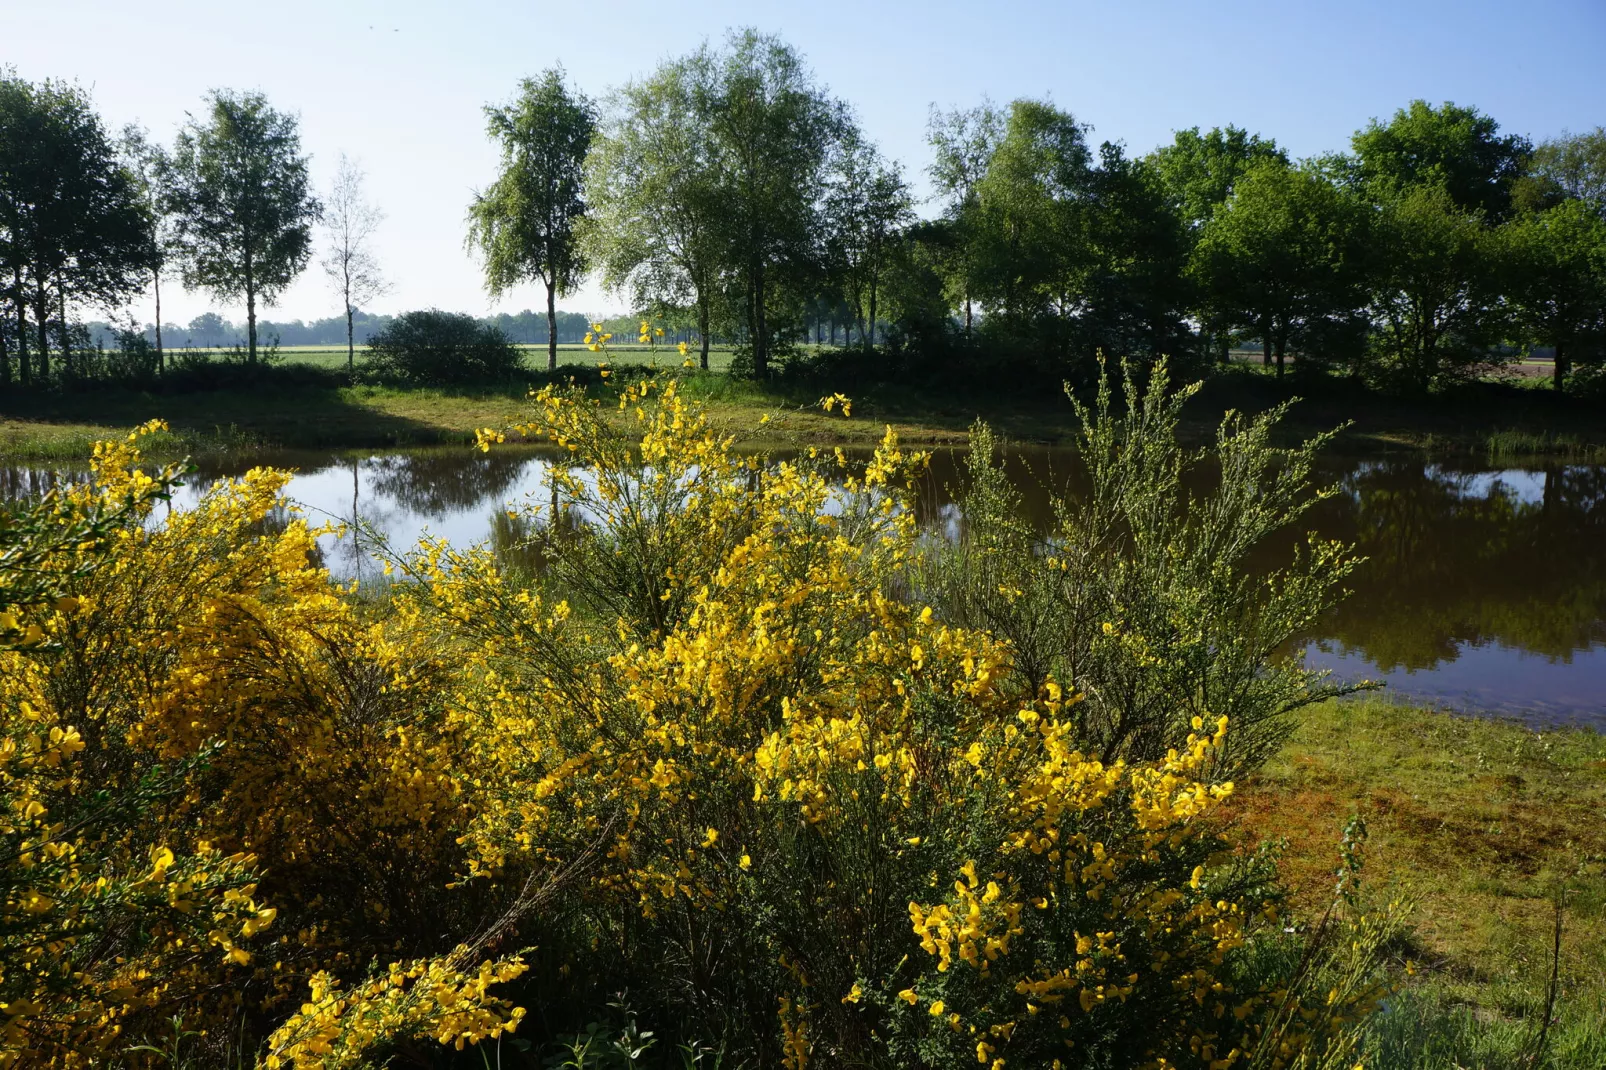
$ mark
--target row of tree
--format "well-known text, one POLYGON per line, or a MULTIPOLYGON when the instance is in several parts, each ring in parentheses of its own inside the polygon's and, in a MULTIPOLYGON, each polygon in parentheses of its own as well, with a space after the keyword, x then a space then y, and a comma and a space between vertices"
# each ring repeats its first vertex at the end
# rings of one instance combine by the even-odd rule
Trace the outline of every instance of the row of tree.
POLYGON ((326 203, 314 195, 295 117, 276 111, 260 93, 212 92, 200 117, 190 116, 170 148, 155 143, 137 126, 111 137, 81 87, 54 81, 33 84, 0 69, 0 309, 0 385, 50 380, 53 351, 60 356, 59 374, 71 377, 79 335, 72 314, 86 308, 116 309, 133 296, 150 290, 156 299, 155 346, 159 364, 164 350, 161 300, 163 279, 176 268, 183 285, 244 306, 247 359, 255 364, 259 348, 258 309, 274 301, 311 261, 314 225, 324 223, 329 244, 321 263, 343 301, 347 342, 351 347, 357 309, 386 290, 369 244, 383 215, 363 198, 361 170, 343 157, 326 203))
MULTIPOLYGON (((259 338, 283 346, 342 346, 348 343, 348 330, 358 346, 366 343, 371 336, 395 320, 393 315, 354 309, 349 320, 345 314, 312 320, 258 320, 259 338)), ((207 312, 191 318, 187 323, 163 322, 159 333, 169 348, 225 349, 244 346, 248 327, 244 322, 234 322, 215 312, 207 312)), ((478 318, 482 324, 498 329, 516 343, 546 342, 548 328, 545 312, 526 309, 516 313, 502 313, 478 318)), ((579 344, 597 317, 559 310, 556 317, 559 343, 579 344)), ((105 319, 86 322, 89 345, 110 348, 121 343, 128 328, 125 324, 105 319)), ((141 340, 155 348, 158 336, 158 325, 149 322, 138 332, 141 340)), ((636 324, 633 320, 624 330, 634 331, 636 324)))
POLYGON ((1023 350, 1056 366, 1102 350, 1129 354, 1192 353, 1224 361, 1232 343, 1255 339, 1280 375, 1291 353, 1307 367, 1341 363, 1376 380, 1418 390, 1501 360, 1531 344, 1553 347, 1558 387, 1573 364, 1606 362, 1606 128, 1536 146, 1472 108, 1418 102, 1356 133, 1349 151, 1297 162, 1272 141, 1235 128, 1185 131, 1146 157, 1131 158, 1119 143, 1092 144, 1089 127, 1058 106, 1034 100, 933 114, 929 132, 940 215, 920 221, 906 176, 857 130, 850 108, 817 85, 800 57, 780 40, 748 31, 674 60, 614 92, 601 108, 568 88, 557 70, 525 83, 513 105, 489 110, 491 134, 503 145, 502 174, 474 203, 472 244, 484 254, 491 291, 532 279, 546 285, 549 306, 591 270, 641 308, 690 315, 705 340, 718 324, 743 337, 754 374, 764 375, 777 348, 804 337, 822 307, 842 308, 865 346, 875 346, 878 319, 890 320, 894 342, 930 351, 981 338, 988 350, 1023 350))
MULTIPOLYGON (((903 168, 882 155, 791 47, 775 37, 744 30, 672 60, 596 103, 570 87, 559 69, 523 82, 511 103, 486 108, 488 133, 502 149, 499 172, 469 205, 467 246, 479 256, 493 297, 531 281, 544 287, 549 364, 569 333, 555 304, 589 277, 700 338, 704 366, 715 333, 740 341, 742 365, 764 377, 779 353, 841 324, 866 349, 884 343, 925 353, 1024 354, 1059 371, 1091 353, 1186 354, 1222 361, 1233 343, 1258 342, 1268 364, 1342 365, 1377 380, 1420 389, 1539 344, 1555 348, 1558 386, 1573 366, 1606 364, 1606 129, 1534 145, 1472 108, 1418 102, 1356 133, 1349 151, 1297 162, 1272 141, 1235 128, 1185 131, 1149 155, 1134 158, 1056 105, 1031 99, 931 115, 936 213, 922 220, 903 168)), ((78 88, 0 79, 0 373, 48 377, 54 330, 63 362, 71 362, 69 310, 115 303, 154 285, 172 265, 185 285, 246 306, 246 352, 256 359, 258 304, 272 301, 310 260, 313 225, 322 218, 328 237, 324 266, 342 300, 348 347, 354 347, 356 314, 385 288, 369 245, 381 215, 362 196, 360 172, 346 160, 322 204, 312 193, 294 122, 257 95, 216 91, 166 150, 133 129, 111 140, 78 88)))

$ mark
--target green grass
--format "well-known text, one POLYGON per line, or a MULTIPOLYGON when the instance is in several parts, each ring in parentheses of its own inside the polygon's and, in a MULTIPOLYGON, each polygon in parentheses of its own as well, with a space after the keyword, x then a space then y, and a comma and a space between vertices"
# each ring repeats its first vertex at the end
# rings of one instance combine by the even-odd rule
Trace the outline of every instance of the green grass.
MULTIPOLYGON (((85 457, 94 438, 116 435, 153 416, 166 419, 185 442, 205 446, 242 441, 289 448, 355 448, 468 443, 476 428, 509 424, 524 410, 524 386, 451 390, 340 384, 340 377, 319 373, 295 386, 293 374, 255 386, 192 392, 149 393, 111 388, 86 392, 0 395, 0 455, 18 460, 85 457)), ((1599 405, 1511 383, 1477 383, 1443 393, 1411 398, 1382 395, 1344 377, 1290 377, 1280 382, 1257 365, 1245 363, 1213 375, 1185 413, 1184 433, 1193 444, 1208 444, 1226 410, 1255 413, 1295 395, 1305 399, 1295 406, 1281 433, 1287 443, 1349 422, 1334 448, 1356 452, 1398 451, 1490 461, 1598 460, 1606 456, 1606 411, 1599 405)), ((944 388, 919 380, 849 386, 854 418, 827 417, 813 406, 828 387, 761 384, 731 378, 717 368, 730 362, 728 349, 713 353, 714 372, 683 372, 673 346, 656 353, 660 367, 683 378, 687 393, 705 400, 717 425, 748 443, 781 439, 848 445, 870 444, 891 424, 909 445, 958 445, 976 418, 986 418, 1005 440, 1066 445, 1076 432, 1070 405, 1060 393, 1039 383, 1027 388, 985 376, 960 388, 944 388), (784 428, 759 420, 782 410, 789 414, 784 428)), ((285 350, 284 363, 341 368, 344 352, 323 346, 285 350)), ((615 366, 650 363, 655 355, 640 347, 618 347, 609 354, 615 366)), ((599 358, 581 346, 569 346, 559 354, 569 368, 592 368, 599 358)), ((524 347, 532 371, 544 367, 544 349, 524 347)))
MULTIPOLYGON (((167 443, 180 452, 211 452, 248 443, 263 447, 310 448, 365 448, 472 443, 475 429, 515 423, 527 410, 526 387, 466 390, 361 385, 340 387, 270 387, 167 394, 126 391, 0 397, 0 457, 13 460, 70 460, 87 458, 94 440, 125 435, 130 428, 155 417, 166 420, 175 433, 167 443)), ((714 424, 748 443, 798 441, 825 444, 866 445, 879 440, 890 422, 910 444, 937 445, 961 442, 972 415, 962 411, 919 418, 872 405, 856 406, 852 420, 823 413, 816 405, 818 390, 786 395, 714 372, 683 374, 684 392, 705 402, 714 424)))
POLYGON ((1490 433, 1488 437, 1488 455, 1491 462, 1499 463, 1534 458, 1556 458, 1578 463, 1606 463, 1606 444, 1585 442, 1577 434, 1555 433, 1544 431, 1502 430, 1490 433))
POLYGON ((1403 954, 1414 970, 1375 1025, 1373 1068, 1503 1068, 1513 1066, 1536 1035, 1549 975, 1555 897, 1564 902, 1560 993, 1545 1066, 1592 1069, 1606 1066, 1606 821, 1606 737, 1587 731, 1538 732, 1511 723, 1460 717, 1368 699, 1324 704, 1309 711, 1280 756, 1240 792, 1236 804, 1240 824, 1255 836, 1287 839, 1283 869, 1305 914, 1315 913, 1330 893, 1339 832, 1351 813, 1363 815, 1372 831, 1365 874, 1377 896, 1415 900, 1414 943, 1403 954))

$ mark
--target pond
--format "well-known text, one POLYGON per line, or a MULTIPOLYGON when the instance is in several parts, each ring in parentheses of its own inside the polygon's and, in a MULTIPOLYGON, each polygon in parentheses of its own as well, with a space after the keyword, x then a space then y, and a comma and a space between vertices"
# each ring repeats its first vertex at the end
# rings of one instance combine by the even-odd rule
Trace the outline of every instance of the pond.
MULTIPOLYGON (((1309 636, 1308 661, 1346 679, 1378 679, 1398 698, 1469 712, 1514 716, 1539 724, 1581 723, 1606 731, 1606 465, 1499 469, 1375 458, 1325 460, 1322 475, 1342 491, 1310 511, 1305 526, 1324 536, 1353 542, 1367 558, 1352 580, 1353 594, 1309 636)), ((175 499, 179 508, 210 479, 237 474, 251 463, 295 468, 289 492, 314 522, 359 516, 400 549, 427 533, 464 546, 504 532, 504 506, 546 487, 547 459, 530 451, 441 449, 357 455, 269 453, 232 465, 206 465, 175 499)), ((1066 451, 1024 448, 1009 458, 1030 510, 1046 519, 1049 485, 1076 488, 1074 456, 1066 451)), ((958 456, 939 451, 917 504, 923 522, 945 527, 958 519, 948 490, 958 479, 958 456)), ((342 578, 377 576, 377 566, 350 539, 324 538, 325 561, 342 578)), ((0 466, 0 499, 35 494, 58 475, 47 470, 0 466)))

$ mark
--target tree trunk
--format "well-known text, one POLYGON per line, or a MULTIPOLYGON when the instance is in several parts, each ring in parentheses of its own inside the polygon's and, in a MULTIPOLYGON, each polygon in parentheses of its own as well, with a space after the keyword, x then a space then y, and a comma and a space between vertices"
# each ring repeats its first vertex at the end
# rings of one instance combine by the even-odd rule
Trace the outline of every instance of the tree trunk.
POLYGON ((257 333, 254 288, 247 288, 248 336, 248 365, 254 368, 257 363, 257 333))
POLYGON ((878 289, 876 278, 872 276, 869 286, 869 347, 873 349, 876 344, 876 325, 878 289))
POLYGON ((155 298, 155 336, 159 375, 165 375, 165 358, 163 345, 160 285, 160 271, 156 269, 153 273, 153 286, 155 298))
POLYGON ((1263 366, 1269 367, 1272 363, 1272 355, 1273 349, 1270 331, 1263 325, 1261 330, 1263 355, 1263 366))
POLYGON ((971 339, 973 315, 971 294, 967 285, 965 296, 964 305, 964 316, 965 336, 967 341, 971 339))
POLYGON ((64 376, 68 379, 73 378, 74 370, 71 333, 68 327, 65 288, 58 279, 58 299, 60 315, 59 331, 62 344, 63 366, 64 376))
POLYGON ((1279 334, 1276 346, 1275 358, 1276 362, 1276 376, 1280 381, 1283 377, 1285 368, 1285 356, 1286 340, 1279 334))
POLYGON ((1564 346, 1558 342, 1555 347, 1553 363, 1553 375, 1552 380, 1554 389, 1559 392, 1564 389, 1567 375, 1570 370, 1568 358, 1564 354, 1564 346))
POLYGON ((555 283, 546 282, 548 333, 548 371, 555 371, 557 367, 557 334, 555 314, 555 283))
POLYGON ((37 341, 39 350, 37 370, 40 380, 48 380, 50 372, 50 361, 48 345, 48 297, 44 289, 43 283, 36 283, 36 299, 35 308, 37 341))
POLYGON ((19 381, 24 387, 32 384, 32 370, 27 338, 25 305, 21 287, 20 268, 14 272, 15 285, 14 300, 19 367, 19 381))
POLYGON ((754 336, 751 341, 753 352, 754 375, 761 380, 767 379, 769 350, 765 306, 764 272, 762 262, 755 266, 752 289, 754 336))
POLYGON ((354 378, 354 312, 348 296, 346 303, 346 313, 348 340, 348 376, 354 378))
POLYGON ((7 341, 7 333, 4 326, 4 320, 0 317, 0 388, 9 388, 11 381, 11 370, 9 352, 7 341))
POLYGON ((698 329, 700 340, 700 367, 702 371, 709 371, 709 348, 710 344, 709 333, 709 301, 705 295, 699 295, 698 306, 698 329))

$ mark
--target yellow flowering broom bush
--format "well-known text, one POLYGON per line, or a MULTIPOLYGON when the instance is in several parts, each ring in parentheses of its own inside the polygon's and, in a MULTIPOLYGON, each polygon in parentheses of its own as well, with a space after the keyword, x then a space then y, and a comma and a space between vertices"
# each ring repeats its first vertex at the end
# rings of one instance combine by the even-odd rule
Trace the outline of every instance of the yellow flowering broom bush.
MULTIPOLYGON (((1238 983, 1233 959, 1257 927, 1275 920, 1277 896, 1266 859, 1232 856, 1207 819, 1233 786, 1212 778, 1231 726, 1199 719, 1185 745, 1156 761, 1104 764, 1078 747, 1075 697, 1050 679, 1033 692, 1016 686, 1010 647, 985 633, 956 628, 906 597, 917 535, 906 487, 923 462, 889 435, 858 473, 815 451, 775 464, 742 457, 668 381, 625 386, 615 406, 560 388, 536 394, 534 419, 510 431, 554 445, 569 461, 528 508, 548 559, 544 584, 516 590, 488 553, 433 544, 401 565, 417 581, 400 596, 409 625, 458 650, 464 670, 451 701, 455 729, 476 749, 476 818, 467 839, 476 878, 496 883, 587 860, 585 888, 525 929, 544 966, 530 988, 551 1012, 568 1005, 575 1021, 625 987, 641 1013, 764 1063, 954 1065, 955 1059, 1024 1064, 1244 1066, 1263 1043, 1267 1015, 1287 1012, 1290 979, 1238 983)), ((1281 1029, 1263 1065, 1283 1066, 1319 1050, 1371 998, 1358 993, 1352 1003, 1281 1029)), ((506 432, 481 433, 490 449, 506 432)))
POLYGON ((0 920, 0 1066, 97 1065, 132 1053, 176 1016, 213 1051, 238 1036, 259 1036, 328 971, 355 978, 386 954, 447 952, 460 939, 440 927, 468 923, 485 905, 443 887, 458 870, 455 838, 466 817, 449 772, 451 737, 436 726, 435 669, 386 640, 383 625, 362 623, 348 595, 313 564, 314 533, 283 513, 284 474, 259 469, 210 489, 195 507, 160 518, 152 512, 180 473, 170 468, 150 475, 140 467, 136 436, 97 448, 91 481, 57 494, 5 527, 34 533, 16 546, 3 609, 22 637, 0 653, 0 773, 4 898, 0 920))
POLYGON ((786 462, 744 457, 669 380, 621 384, 607 401, 570 389, 542 390, 526 425, 480 434, 487 450, 514 432, 556 451, 550 486, 524 509, 543 566, 508 573, 490 550, 429 542, 388 562, 400 574, 383 602, 364 601, 317 566, 316 534, 284 504, 284 474, 258 469, 163 517, 152 510, 177 473, 143 474, 134 439, 99 451, 92 481, 47 505, 55 518, 26 539, 28 570, 8 573, 0 683, 5 903, 0 1066, 138 1064, 178 1017, 201 1058, 310 1070, 429 1058, 518 1033, 538 1047, 560 1045, 620 1002, 665 1040, 750 1066, 1313 1067, 1344 1053, 1345 1031, 1378 995, 1364 962, 1344 986, 1315 986, 1309 965, 1283 953, 1272 863, 1231 849, 1211 815, 1233 788, 1220 774, 1232 724, 1199 714, 1177 745, 1158 757, 1100 755, 1087 745, 1079 695, 1050 674, 1020 673, 1011 642, 915 598, 920 543, 907 488, 925 463, 889 434, 864 466, 808 448, 786 462))

